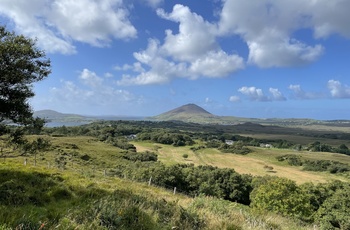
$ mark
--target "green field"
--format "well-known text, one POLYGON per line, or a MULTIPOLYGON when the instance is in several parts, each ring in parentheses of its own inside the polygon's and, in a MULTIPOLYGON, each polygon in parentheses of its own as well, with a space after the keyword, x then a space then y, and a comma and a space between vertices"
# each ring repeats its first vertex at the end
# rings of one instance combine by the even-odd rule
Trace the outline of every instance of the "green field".
POLYGON ((341 194, 350 190, 349 180, 350 155, 335 153, 342 146, 349 145, 347 133, 329 133, 321 130, 308 130, 298 136, 299 129, 251 124, 235 126, 205 125, 176 122, 120 121, 93 123, 85 126, 49 128, 44 129, 41 135, 25 135, 21 145, 9 144, 7 135, 0 136, 0 229, 184 229, 334 229, 328 226, 346 226, 339 229, 347 229, 346 207, 341 206, 333 207, 333 203, 347 204, 347 196, 341 194), (41 151, 32 151, 26 144, 33 143, 39 139, 49 140, 50 147, 41 151), (319 141, 333 152, 306 151, 315 141, 319 141), (290 156, 302 161, 303 165, 293 166, 286 160, 280 161, 280 157, 290 156), (258 147, 261 143, 284 144, 284 148, 266 148, 258 147), (307 162, 317 162, 316 169, 306 171, 307 162), (234 140, 233 149, 227 149, 226 139, 234 140), (251 152, 240 152, 241 144, 251 152), (301 151, 294 151, 296 144, 301 144, 301 151), (334 172, 322 166, 332 164, 334 172), (330 222, 328 218, 340 218, 330 222))
POLYGON ((242 155, 223 153, 215 149, 205 149, 194 152, 188 147, 175 147, 167 145, 157 144, 145 142, 132 142, 136 147, 138 151, 154 151, 156 150, 159 155, 158 159, 166 164, 185 163, 189 163, 197 165, 210 165, 222 168, 232 168, 239 173, 244 174, 249 174, 257 176, 272 175, 288 178, 295 181, 300 184, 306 182, 321 183, 328 182, 332 180, 336 180, 349 181, 349 179, 343 176, 321 172, 315 172, 303 171, 301 167, 289 166, 285 163, 279 162, 275 157, 290 154, 294 154, 310 160, 328 160, 339 161, 345 163, 350 164, 350 156, 335 153, 313 152, 309 152, 303 151, 297 152, 293 150, 277 149, 272 149, 252 147, 253 152, 246 155, 242 155), (265 165, 271 166, 275 168, 271 171, 266 171, 264 168, 265 165), (188 159, 183 157, 184 153, 188 155, 188 159))
MULTIPOLYGON (((17 193, 4 197, 6 191, 4 182, 0 182, 0 229, 115 229, 111 226, 120 226, 116 229, 170 229, 178 226, 182 229, 269 229, 276 227, 280 229, 312 229, 311 225, 302 225, 294 220, 270 213, 262 214, 253 212, 247 206, 211 197, 201 196, 194 198, 178 193, 174 195, 172 190, 168 190, 133 181, 129 179, 122 179, 108 175, 108 171, 119 161, 118 154, 123 151, 90 137, 46 137, 52 141, 53 149, 49 151, 38 154, 36 167, 34 164, 34 156, 21 156, 15 151, 7 154, 6 158, 1 159, 0 166, 1 181, 7 180, 26 191, 26 197, 17 193), (101 220, 109 215, 112 218, 121 218, 121 222, 108 225, 102 224, 101 220), (59 156, 64 156, 66 163, 63 169, 54 161, 59 156), (103 204, 113 209, 96 208, 103 204), (16 204, 11 199, 22 197, 16 204), (81 157, 85 155, 89 155, 89 161, 81 157), (23 164, 27 158, 27 165, 23 164)), ((142 142, 136 142, 138 148, 150 149, 154 148, 158 149, 159 159, 167 164, 179 162, 204 164, 211 159, 218 158, 217 164, 222 164, 226 161, 237 159, 235 155, 224 155, 214 151, 205 151, 198 156, 192 153, 187 147, 178 148, 142 142), (187 160, 180 159, 184 151, 191 155, 187 160)))

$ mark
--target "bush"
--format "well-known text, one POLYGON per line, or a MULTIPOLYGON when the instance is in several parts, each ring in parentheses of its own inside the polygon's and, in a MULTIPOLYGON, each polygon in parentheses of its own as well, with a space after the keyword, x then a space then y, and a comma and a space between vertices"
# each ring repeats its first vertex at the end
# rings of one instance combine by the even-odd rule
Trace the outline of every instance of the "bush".
POLYGON ((297 186, 295 182, 288 179, 275 177, 269 177, 267 178, 263 178, 264 183, 256 182, 257 185, 253 190, 250 197, 251 199, 251 207, 259 211, 264 212, 269 211, 284 215, 285 216, 290 216, 295 217, 302 220, 310 220, 313 212, 312 207, 310 204, 310 200, 309 195, 297 186))
POLYGON ((148 161, 157 161, 158 159, 158 155, 152 152, 146 151, 147 152, 140 153, 132 152, 128 152, 124 153, 122 157, 127 160, 136 162, 137 161, 145 162, 148 161))
POLYGON ((347 164, 342 163, 337 161, 321 160, 317 160, 311 161, 312 160, 308 160, 303 163, 304 167, 303 169, 307 171, 327 171, 331 173, 340 173, 350 171, 350 166, 347 164))
POLYGON ((322 229, 350 229, 350 220, 349 216, 350 204, 350 186, 348 185, 343 188, 336 190, 334 194, 327 199, 325 201, 317 212, 316 215, 316 221, 320 223, 322 229))
POLYGON ((226 153, 233 153, 238 154, 245 155, 251 152, 251 150, 245 146, 244 146, 243 142, 239 141, 231 145, 225 144, 225 143, 220 145, 218 149, 223 152, 226 153))
POLYGON ((288 155, 279 156, 275 158, 279 161, 287 161, 288 164, 292 166, 299 166, 303 165, 303 163, 300 156, 295 155, 291 154, 286 154, 288 155))

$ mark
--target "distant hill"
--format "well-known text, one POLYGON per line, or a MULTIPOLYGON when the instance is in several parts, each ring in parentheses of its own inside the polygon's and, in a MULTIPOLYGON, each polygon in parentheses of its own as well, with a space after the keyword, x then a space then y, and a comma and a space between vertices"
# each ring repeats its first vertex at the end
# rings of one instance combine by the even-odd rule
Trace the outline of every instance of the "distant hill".
POLYGON ((49 120, 49 121, 62 122, 77 122, 82 121, 91 120, 91 118, 80 115, 74 114, 70 114, 62 113, 52 110, 40 110, 34 112, 34 117, 37 117, 49 120))
POLYGON ((153 117, 152 116, 152 120, 165 121, 170 121, 174 120, 186 122, 205 123, 216 123, 220 121, 220 117, 212 114, 207 111, 199 106, 195 104, 187 104, 182 106, 161 114, 153 117))
POLYGON ((34 116, 36 116, 42 118, 54 119, 71 118, 75 118, 84 119, 85 117, 81 115, 74 114, 70 114, 62 113, 52 110, 39 110, 34 112, 34 116))
MULTIPOLYGON (((199 106, 195 104, 187 104, 174 109, 164 113, 149 118, 150 120, 163 121, 177 121, 190 122, 202 124, 213 124, 236 125, 243 125, 244 127, 259 126, 258 124, 272 126, 270 125, 287 126, 301 126, 319 124, 325 124, 325 122, 311 119, 293 119, 273 118, 265 119, 253 118, 249 118, 230 116, 220 116, 214 115, 199 106)), ((345 121, 338 124, 341 125, 345 125, 345 121)), ((335 122, 330 121, 326 123, 334 124, 335 122)), ((350 122, 348 125, 350 126, 350 122)))
POLYGON ((52 110, 40 110, 34 112, 33 116, 45 119, 50 123, 49 126, 59 126, 63 125, 68 126, 72 126, 86 124, 94 121, 105 120, 141 120, 145 119, 143 117, 129 116, 114 116, 110 115, 110 116, 106 115, 98 116, 87 116, 75 114, 62 113, 52 110))

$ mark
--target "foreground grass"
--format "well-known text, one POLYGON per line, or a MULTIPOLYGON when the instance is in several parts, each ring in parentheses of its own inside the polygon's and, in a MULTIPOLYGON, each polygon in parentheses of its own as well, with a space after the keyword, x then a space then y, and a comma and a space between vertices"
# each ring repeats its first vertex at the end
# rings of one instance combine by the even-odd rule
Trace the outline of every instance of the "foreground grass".
POLYGON ((202 196, 192 198, 179 194, 174 195, 169 191, 144 184, 116 178, 99 176, 89 177, 65 170, 47 169, 39 167, 31 167, 10 163, 1 163, 0 176, 1 180, 0 195, 0 229, 144 229, 286 229, 313 229, 309 226, 306 226, 294 220, 271 214, 254 213, 246 206, 214 198, 202 196))
MULTIPOLYGON (((112 169, 114 164, 119 160, 118 156, 121 150, 88 137, 59 137, 51 139, 54 147, 50 151, 37 155, 37 166, 33 165, 33 156, 20 156, 15 151, 10 156, 0 163, 0 229, 163 229, 314 229, 312 227, 291 219, 272 214, 254 213, 249 207, 235 203, 210 197, 201 196, 194 198, 179 194, 174 195, 172 191, 150 186, 146 183, 137 183, 126 179, 122 179, 105 175, 105 170, 112 169), (27 165, 22 164, 27 158, 27 165)), ((171 155, 173 159, 167 163, 176 162, 178 155, 183 162, 195 162, 196 156, 187 148, 182 149, 191 154, 188 160, 183 158, 181 148, 173 148, 173 153, 164 146, 155 146, 145 143, 144 148, 157 148, 161 158, 164 160, 171 155)), ((201 153, 202 161, 209 160, 205 153, 201 153)), ((214 154, 217 158, 219 153, 212 153, 208 152, 207 155, 214 154)), ((226 156, 234 156, 232 153, 226 156)))

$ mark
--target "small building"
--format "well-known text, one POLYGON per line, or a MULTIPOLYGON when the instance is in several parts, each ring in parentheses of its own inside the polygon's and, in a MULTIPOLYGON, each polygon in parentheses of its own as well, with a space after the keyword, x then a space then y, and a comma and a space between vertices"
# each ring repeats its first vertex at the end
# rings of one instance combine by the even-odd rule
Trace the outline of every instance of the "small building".
POLYGON ((260 143, 260 147, 265 148, 271 148, 274 147, 270 144, 260 143))
POLYGON ((128 135, 127 138, 129 140, 134 140, 138 137, 137 136, 136 134, 130 134, 132 135, 128 135))
POLYGON ((228 145, 233 145, 234 141, 232 140, 225 140, 225 143, 228 145))

